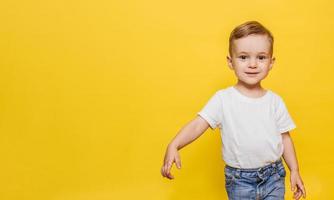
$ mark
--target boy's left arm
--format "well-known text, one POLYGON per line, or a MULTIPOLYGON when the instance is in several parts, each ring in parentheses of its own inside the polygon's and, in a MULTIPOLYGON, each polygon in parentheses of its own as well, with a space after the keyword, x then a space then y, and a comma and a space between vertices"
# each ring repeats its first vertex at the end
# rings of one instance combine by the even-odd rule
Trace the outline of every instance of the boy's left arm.
POLYGON ((299 173, 299 169, 295 151, 294 148, 293 142, 289 132, 284 132, 286 133, 282 133, 282 140, 284 147, 283 157, 290 171, 291 190, 294 191, 297 185, 297 189, 294 193, 294 199, 299 199, 303 194, 303 198, 306 198, 306 192, 304 187, 303 182, 299 173))

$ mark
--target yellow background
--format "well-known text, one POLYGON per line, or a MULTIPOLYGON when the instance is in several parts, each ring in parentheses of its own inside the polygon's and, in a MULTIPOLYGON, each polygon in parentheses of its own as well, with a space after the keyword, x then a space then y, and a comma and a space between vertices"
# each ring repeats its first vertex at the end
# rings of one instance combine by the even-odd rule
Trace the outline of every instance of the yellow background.
MULTIPOLYGON (((175 180, 169 180, 161 176, 160 169, 167 145, 184 124, 191 120, 216 90, 235 84, 236 78, 226 63, 228 36, 235 26, 248 20, 258 20, 271 30, 275 38, 274 51, 276 62, 273 69, 263 82, 263 86, 276 92, 283 97, 297 126, 291 133, 295 146, 301 174, 306 187, 308 199, 333 199, 334 138, 333 133, 334 93, 333 74, 334 21, 333 2, 328 0, 306 1, 269 1, 265 0, 245 1, 155 1, 151 0, 133 1, 80 1, 76 0, 44 1, 8 1, 1 1, 0 14, 1 23, 0 32, 0 90, 0 156, 0 200, 63 200, 150 199, 155 200, 200 199, 227 199, 224 184, 223 162, 221 158, 221 143, 218 129, 214 131, 209 130, 193 143, 181 150, 182 169, 171 168, 175 180)), ((287 167, 286 199, 292 199, 287 167)))

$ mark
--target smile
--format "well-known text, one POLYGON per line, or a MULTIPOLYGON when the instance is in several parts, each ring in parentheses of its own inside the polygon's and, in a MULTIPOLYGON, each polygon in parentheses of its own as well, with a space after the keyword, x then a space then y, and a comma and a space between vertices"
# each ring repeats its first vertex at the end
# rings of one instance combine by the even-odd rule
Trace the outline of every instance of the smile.
POLYGON ((251 72, 244 72, 249 76, 257 76, 255 75, 259 74, 259 72, 253 73, 255 72, 249 73, 251 72))

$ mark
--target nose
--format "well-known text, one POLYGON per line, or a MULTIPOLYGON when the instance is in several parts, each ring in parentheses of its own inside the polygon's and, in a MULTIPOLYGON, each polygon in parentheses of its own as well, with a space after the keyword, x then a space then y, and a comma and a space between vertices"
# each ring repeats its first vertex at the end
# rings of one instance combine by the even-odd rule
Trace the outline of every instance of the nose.
POLYGON ((257 64, 256 59, 250 59, 249 67, 252 68, 256 68, 257 66, 257 64))

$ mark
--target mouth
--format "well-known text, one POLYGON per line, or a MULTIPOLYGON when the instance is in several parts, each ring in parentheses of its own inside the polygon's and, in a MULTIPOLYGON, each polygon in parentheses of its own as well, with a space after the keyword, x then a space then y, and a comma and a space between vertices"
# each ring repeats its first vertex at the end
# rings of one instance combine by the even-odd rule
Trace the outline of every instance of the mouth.
POLYGON ((246 76, 251 77, 257 77, 257 75, 261 72, 245 72, 246 76))
POLYGON ((258 72, 244 72, 249 76, 255 76, 260 73, 258 72))
POLYGON ((244 72, 247 74, 258 74, 260 72, 244 72))

